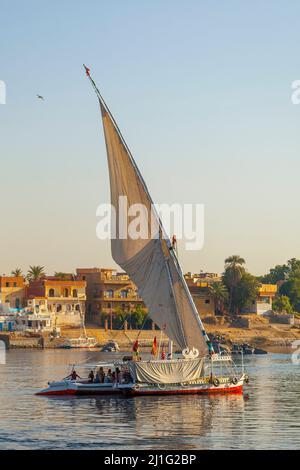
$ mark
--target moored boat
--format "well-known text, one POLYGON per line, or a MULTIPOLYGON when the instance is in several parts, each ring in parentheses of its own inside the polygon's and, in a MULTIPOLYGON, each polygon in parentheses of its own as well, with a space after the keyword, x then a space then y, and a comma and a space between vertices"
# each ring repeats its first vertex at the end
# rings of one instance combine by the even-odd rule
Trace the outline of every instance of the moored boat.
POLYGON ((147 395, 199 394, 218 393, 242 393, 244 383, 248 383, 248 376, 244 373, 244 368, 239 372, 231 357, 214 354, 207 361, 197 358, 193 360, 179 359, 168 360, 134 361, 127 363, 120 363, 119 366, 124 376, 130 376, 132 380, 128 382, 124 381, 117 385, 124 395, 130 396, 147 395))
POLYGON ((110 180, 111 202, 116 216, 112 223, 111 251, 113 259, 130 277, 137 286, 141 297, 146 305, 150 317, 170 339, 168 358, 163 357, 159 360, 159 353, 149 361, 140 361, 137 353, 135 359, 119 366, 124 368, 123 379, 117 386, 123 393, 131 395, 162 394, 183 394, 227 392, 241 392, 246 378, 244 371, 238 375, 216 373, 215 364, 233 364, 231 357, 216 355, 212 343, 206 332, 182 272, 174 246, 166 232, 140 171, 110 111, 90 74, 90 68, 84 67, 99 101, 105 138, 110 180), (172 343, 183 353, 181 359, 172 359, 172 343), (140 232, 133 235, 129 228, 134 221, 140 228, 140 232), (138 208, 137 220, 132 221, 131 208, 138 208), (208 374, 205 361, 208 357, 210 367, 208 374), (126 211, 123 207, 126 199, 126 211))

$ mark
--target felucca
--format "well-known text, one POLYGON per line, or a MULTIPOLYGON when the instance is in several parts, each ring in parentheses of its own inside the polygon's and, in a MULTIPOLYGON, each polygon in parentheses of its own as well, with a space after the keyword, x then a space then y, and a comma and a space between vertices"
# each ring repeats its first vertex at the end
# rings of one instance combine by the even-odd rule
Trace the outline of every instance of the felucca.
POLYGON ((139 293, 147 307, 149 316, 180 349, 182 353, 180 358, 172 358, 171 350, 167 360, 133 360, 119 365, 128 379, 116 385, 121 390, 128 395, 163 394, 189 394, 227 392, 241 392, 247 377, 243 370, 238 372, 230 356, 215 354, 185 280, 175 252, 158 215, 144 180, 132 155, 111 113, 90 74, 90 69, 84 66, 85 70, 99 101, 105 138, 110 179, 111 203, 116 212, 115 237, 111 239, 112 258, 130 277, 137 286, 139 293), (121 212, 119 199, 126 198, 128 207, 138 205, 146 210, 140 211, 140 220, 147 232, 141 238, 124 236, 123 229, 130 224, 128 212, 121 212))

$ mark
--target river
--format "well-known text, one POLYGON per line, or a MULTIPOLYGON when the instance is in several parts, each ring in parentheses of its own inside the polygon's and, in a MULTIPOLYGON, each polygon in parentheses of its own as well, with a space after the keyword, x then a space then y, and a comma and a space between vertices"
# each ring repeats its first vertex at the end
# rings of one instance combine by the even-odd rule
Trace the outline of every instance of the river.
POLYGON ((300 449, 300 365, 293 364, 289 354, 269 354, 265 356, 244 357, 251 382, 246 386, 244 396, 236 395, 148 397, 125 398, 121 397, 91 397, 51 398, 35 396, 35 392, 46 386, 47 381, 64 377, 67 373, 69 364, 88 361, 109 360, 111 356, 101 353, 85 351, 49 350, 40 351, 26 350, 9 350, 6 365, 0 365, 0 449, 157 449, 182 450, 207 449, 300 449))

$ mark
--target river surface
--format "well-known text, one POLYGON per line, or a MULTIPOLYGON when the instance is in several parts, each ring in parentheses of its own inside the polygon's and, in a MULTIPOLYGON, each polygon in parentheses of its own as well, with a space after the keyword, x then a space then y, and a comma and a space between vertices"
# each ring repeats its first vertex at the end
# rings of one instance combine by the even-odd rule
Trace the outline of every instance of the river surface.
POLYGON ((7 364, 0 366, 0 449, 164 449, 175 450, 214 449, 300 449, 300 365, 293 364, 289 354, 272 354, 244 358, 251 379, 243 395, 146 397, 127 398, 119 397, 101 397, 51 398, 35 396, 35 392, 44 387, 48 380, 63 378, 70 371, 69 364, 102 360, 108 360, 113 356, 94 352, 51 350, 38 351, 28 350, 12 350, 7 353, 7 364))

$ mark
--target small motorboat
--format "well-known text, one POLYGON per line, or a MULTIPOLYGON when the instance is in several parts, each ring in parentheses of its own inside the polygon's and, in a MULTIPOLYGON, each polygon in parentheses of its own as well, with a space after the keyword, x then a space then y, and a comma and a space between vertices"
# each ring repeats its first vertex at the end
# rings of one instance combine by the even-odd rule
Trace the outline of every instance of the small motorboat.
POLYGON ((48 382, 48 387, 36 393, 36 395, 45 396, 91 395, 104 395, 119 394, 122 392, 117 387, 116 382, 111 379, 111 375, 117 371, 114 364, 106 363, 101 363, 97 364, 87 364, 75 366, 73 365, 70 375, 61 380, 48 382), (90 371, 87 377, 82 377, 77 374, 76 370, 80 370, 82 368, 90 371), (96 381, 97 375, 101 369, 105 376, 104 382, 96 381), (91 379, 91 372, 93 377, 91 379))
POLYGON ((120 351, 120 349, 118 343, 114 341, 110 341, 104 345, 101 351, 104 352, 116 352, 120 351))

